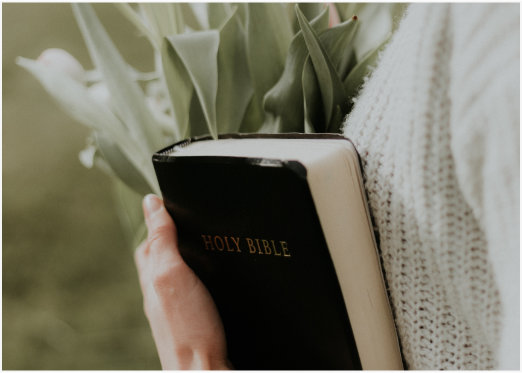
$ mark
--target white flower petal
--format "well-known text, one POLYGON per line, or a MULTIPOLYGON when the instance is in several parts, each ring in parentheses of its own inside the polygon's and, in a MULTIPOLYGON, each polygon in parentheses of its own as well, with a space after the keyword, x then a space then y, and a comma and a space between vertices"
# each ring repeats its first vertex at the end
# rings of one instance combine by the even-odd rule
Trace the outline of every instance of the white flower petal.
POLYGON ((73 78, 80 83, 84 83, 85 79, 85 71, 83 67, 79 62, 79 61, 66 51, 62 49, 56 48, 51 48, 43 51, 38 58, 37 61, 43 64, 54 68, 68 75, 73 78))

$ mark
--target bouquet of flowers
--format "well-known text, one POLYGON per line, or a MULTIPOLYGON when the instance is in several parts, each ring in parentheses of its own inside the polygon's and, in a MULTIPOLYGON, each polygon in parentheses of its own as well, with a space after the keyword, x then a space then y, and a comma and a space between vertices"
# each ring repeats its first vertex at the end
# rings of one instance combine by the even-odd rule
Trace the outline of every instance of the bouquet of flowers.
POLYGON ((37 60, 19 57, 17 63, 33 74, 71 117, 92 129, 85 149, 80 152, 80 161, 87 167, 97 166, 116 179, 121 216, 134 245, 144 233, 139 201, 143 194, 159 191, 151 161, 151 153, 187 137, 209 134, 215 138, 221 133, 242 132, 338 132, 344 117, 350 111, 353 100, 405 9, 404 4, 379 4, 345 3, 325 4, 241 3, 237 4, 217 3, 202 4, 166 3, 132 5, 121 3, 115 4, 154 48, 155 71, 145 73, 136 70, 122 58, 90 4, 76 3, 71 6, 96 69, 87 72, 73 56, 61 49, 46 49, 37 60))

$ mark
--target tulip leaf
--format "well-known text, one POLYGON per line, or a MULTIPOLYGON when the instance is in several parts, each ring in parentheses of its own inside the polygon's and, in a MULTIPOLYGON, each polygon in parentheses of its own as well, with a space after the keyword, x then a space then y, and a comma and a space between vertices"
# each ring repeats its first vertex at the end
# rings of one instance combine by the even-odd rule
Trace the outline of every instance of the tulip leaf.
POLYGON ((369 3, 365 4, 361 3, 353 3, 348 5, 340 3, 336 3, 343 20, 348 19, 354 15, 358 17, 361 25, 360 30, 354 40, 354 47, 358 62, 371 51, 372 51, 386 39, 389 34, 395 30, 407 6, 406 4, 394 3, 369 3))
POLYGON ((327 29, 319 33, 319 39, 332 63, 338 75, 342 80, 355 65, 356 61, 353 42, 359 28, 359 23, 356 18, 350 18, 349 20, 327 29))
POLYGON ((224 3, 207 3, 208 11, 208 21, 210 29, 222 29, 223 25, 229 18, 232 12, 230 4, 224 3))
MULTIPOLYGON (((326 3, 298 3, 297 5, 303 13, 307 20, 311 21, 323 12, 327 5, 326 3)), ((293 29, 294 34, 299 32, 300 28, 298 22, 295 12, 295 5, 290 2, 287 6, 288 17, 292 26, 292 31, 293 29)))
POLYGON ((182 14, 182 17, 186 26, 190 27, 192 30, 196 31, 203 30, 204 27, 198 19, 190 3, 178 3, 179 8, 182 14))
POLYGON ((139 85, 133 78, 127 65, 112 42, 92 8, 91 4, 81 3, 76 3, 71 5, 92 59, 101 73, 109 91, 117 113, 129 130, 133 138, 147 150, 151 152, 165 145, 158 129, 158 124, 146 105, 144 95, 139 85))
MULTIPOLYGON (((348 71, 355 65, 356 59, 352 44, 353 39, 358 29, 358 21, 351 19, 319 33, 319 39, 332 62, 337 72, 340 77, 346 76, 348 71)), ((310 57, 308 57, 304 67, 302 79, 304 103, 304 118, 305 132, 327 132, 328 118, 323 107, 323 103, 320 94, 320 89, 310 57)), ((336 123, 340 120, 336 117, 329 122, 336 123)))
POLYGON ((342 22, 346 21, 350 19, 355 15, 360 16, 361 11, 366 7, 373 4, 362 3, 350 2, 349 3, 345 2, 336 2, 334 4, 337 10, 339 15, 342 22))
POLYGON ((96 146, 99 150, 103 158, 117 177, 138 193, 145 194, 150 193, 153 191, 138 169, 131 163, 129 161, 122 151, 119 149, 118 145, 107 137, 95 132, 95 140, 96 146))
POLYGON ((238 15, 241 25, 244 29, 246 29, 247 17, 247 10, 248 4, 246 3, 232 3, 237 7, 238 15))
POLYGON ((116 116, 107 106, 100 103, 89 95, 86 87, 68 75, 53 67, 45 65, 37 61, 21 57, 18 57, 16 63, 32 74, 41 83, 44 88, 57 102, 63 110, 76 120, 83 124, 99 131, 105 131, 115 138, 122 138, 126 137, 125 128, 116 116))
POLYGON ((372 68, 374 68, 377 62, 380 53, 384 48, 391 37, 390 33, 387 38, 377 47, 372 51, 368 52, 357 65, 353 68, 345 79, 343 83, 347 97, 350 100, 356 96, 364 81, 364 77, 370 73, 372 68))
MULTIPOLYGON (((323 3, 298 3, 297 5, 307 20, 311 21, 322 13, 328 6, 327 4, 323 3)), ((296 24, 297 28, 296 31, 297 33, 300 29, 300 28, 298 24, 296 24)), ((295 12, 293 12, 294 18, 295 16, 295 12)), ((294 22, 298 22, 296 18, 294 22)))
POLYGON ((126 3, 116 3, 114 4, 121 13, 144 35, 148 38, 150 42, 154 47, 158 48, 160 43, 160 37, 156 33, 149 29, 143 18, 132 8, 130 4, 126 3))
POLYGON ((190 103, 189 114, 189 120, 190 130, 189 134, 184 137, 191 137, 196 136, 205 135, 209 133, 205 118, 200 101, 196 92, 193 92, 190 103))
POLYGON ((183 63, 189 75, 202 107, 205 118, 210 134, 217 139, 216 106, 216 100, 218 80, 218 72, 217 55, 220 37, 218 31, 214 30, 207 30, 186 34, 182 34, 169 36, 168 39, 174 50, 183 63))
MULTIPOLYGON (((305 61, 308 55, 308 51, 301 30, 293 39, 290 46, 283 73, 278 81, 264 97, 264 110, 269 114, 267 121, 280 128, 282 132, 302 132, 304 120, 303 107, 302 84, 302 72, 305 61)), ((325 30, 328 26, 328 8, 325 8, 321 14, 311 21, 311 25, 318 31, 325 30)), ((270 123, 266 123, 265 126, 270 126, 270 123)), ((273 131, 277 131, 274 127, 273 131)))
POLYGON ((180 3, 139 3, 140 8, 148 20, 148 23, 159 37, 164 37, 168 35, 177 34, 184 32, 185 26, 180 8, 179 7, 180 3))
POLYGON ((147 237, 147 230, 144 222, 143 211, 141 205, 143 197, 139 194, 117 179, 114 179, 114 193, 117 206, 116 210, 124 231, 126 237, 131 247, 136 248, 147 237))
POLYGON ((323 108, 321 96, 320 97, 319 84, 309 56, 306 59, 303 69, 302 76, 302 80, 304 119, 304 132, 306 133, 325 132, 325 128, 323 108))
POLYGON ((173 126, 173 130, 178 140, 186 138, 190 132, 188 115, 192 93, 194 89, 188 72, 185 67, 183 62, 173 48, 167 38, 164 38, 160 50, 161 62, 163 73, 162 82, 166 88, 170 99, 171 110, 175 121, 173 126))
POLYGON ((132 138, 128 130, 114 113, 108 107, 89 95, 86 87, 62 72, 52 67, 46 66, 36 61, 18 57, 17 63, 33 74, 39 81, 45 89, 57 102, 63 110, 76 120, 100 133, 114 141, 123 154, 127 158, 129 163, 142 174, 150 188, 156 190, 156 181, 150 159, 150 153, 132 138))
POLYGON ((245 133, 249 133, 258 132, 263 124, 263 119, 266 113, 263 113, 261 108, 258 104, 258 100, 254 93, 251 98, 246 108, 239 130, 239 132, 245 133))
POLYGON ((341 79, 339 77, 330 59, 317 35, 296 5, 296 12, 311 59, 319 84, 325 116, 326 132, 337 132, 341 124, 337 119, 340 115, 333 115, 339 111, 346 113, 348 112, 348 104, 341 79))
POLYGON ((252 98, 253 90, 248 67, 245 44, 245 38, 244 31, 239 23, 237 8, 224 25, 220 32, 220 41, 218 55, 218 90, 216 103, 217 119, 217 126, 220 133, 234 132, 238 132, 247 107, 252 98))
POLYGON ((284 6, 279 3, 248 3, 246 10, 247 21, 246 23, 247 45, 247 53, 250 73, 255 91, 255 96, 258 100, 258 104, 261 106, 264 95, 279 79, 283 71, 288 50, 293 34, 286 15, 284 6))

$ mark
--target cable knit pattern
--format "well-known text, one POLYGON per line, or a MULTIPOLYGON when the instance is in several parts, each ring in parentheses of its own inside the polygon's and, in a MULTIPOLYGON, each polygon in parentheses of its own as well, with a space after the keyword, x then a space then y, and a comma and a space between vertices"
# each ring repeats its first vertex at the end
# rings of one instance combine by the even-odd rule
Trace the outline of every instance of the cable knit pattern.
POLYGON ((397 32, 381 57, 379 64, 367 82, 346 122, 344 132, 355 144, 362 158, 366 187, 380 242, 380 247, 405 360, 410 369, 481 369, 504 368, 519 369, 519 83, 519 6, 515 4, 415 4, 410 7, 397 32))

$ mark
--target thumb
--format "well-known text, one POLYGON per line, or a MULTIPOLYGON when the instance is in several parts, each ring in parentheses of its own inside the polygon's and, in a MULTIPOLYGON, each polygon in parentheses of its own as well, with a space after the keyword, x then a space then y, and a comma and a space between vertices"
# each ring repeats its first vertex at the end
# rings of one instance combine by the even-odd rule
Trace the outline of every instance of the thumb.
POLYGON ((165 259, 172 259, 179 256, 177 241, 177 234, 175 225, 171 217, 165 208, 162 200, 154 194, 148 194, 143 201, 143 207, 148 233, 148 246, 151 254, 161 256, 165 259))

